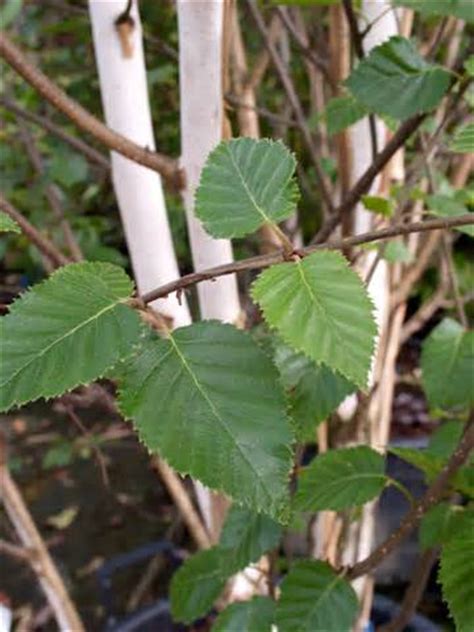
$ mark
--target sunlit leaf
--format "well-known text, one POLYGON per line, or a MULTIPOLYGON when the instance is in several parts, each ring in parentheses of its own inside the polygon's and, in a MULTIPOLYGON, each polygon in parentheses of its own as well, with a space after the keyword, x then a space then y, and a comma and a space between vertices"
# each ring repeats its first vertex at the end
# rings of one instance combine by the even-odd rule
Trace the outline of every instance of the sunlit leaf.
POLYGON ((472 632, 472 626, 474 619, 474 600, 472 596, 472 587, 474 583, 474 557, 472 553, 474 549, 474 530, 472 526, 461 532, 458 536, 443 546, 441 556, 439 578, 442 587, 443 599, 447 602, 451 614, 456 624, 456 632, 472 632))
POLYGON ((0 233, 9 232, 20 233, 21 231, 18 225, 10 216, 5 213, 0 211, 0 233))

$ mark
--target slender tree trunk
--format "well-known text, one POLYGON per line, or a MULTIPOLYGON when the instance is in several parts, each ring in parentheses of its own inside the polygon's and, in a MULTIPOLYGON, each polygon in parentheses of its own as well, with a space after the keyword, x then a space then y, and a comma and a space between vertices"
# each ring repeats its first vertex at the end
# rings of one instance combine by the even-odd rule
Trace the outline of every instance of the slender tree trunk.
MULTIPOLYGON (((194 195, 204 163, 209 153, 221 141, 223 130, 223 94, 222 90, 223 72, 223 46, 224 0, 209 0, 205 2, 191 2, 187 0, 177 0, 180 51, 181 143, 182 155, 181 164, 185 172, 186 186, 183 195, 194 266, 196 271, 234 260, 230 240, 215 240, 206 233, 194 213, 194 195)), ((236 279, 233 275, 198 285, 198 293, 200 312, 203 319, 218 319, 225 322, 238 323, 242 317, 236 279)), ((212 538, 217 540, 228 504, 223 497, 209 494, 200 484, 197 488, 200 505, 204 510, 205 521, 212 538)))
MULTIPOLYGON (((115 23, 127 4, 122 0, 89 0, 89 8, 93 33, 94 47, 99 75, 102 100, 106 122, 109 127, 144 147, 154 150, 155 145, 149 101, 143 46, 141 24, 136 1, 132 3, 130 18, 133 22, 120 30, 115 23)), ((142 293, 180 276, 174 252, 167 216, 162 184, 158 174, 112 151, 112 179, 138 289, 142 293)), ((173 327, 190 324, 190 316, 184 297, 180 304, 174 294, 166 299, 157 300, 153 306, 172 321, 173 327)))

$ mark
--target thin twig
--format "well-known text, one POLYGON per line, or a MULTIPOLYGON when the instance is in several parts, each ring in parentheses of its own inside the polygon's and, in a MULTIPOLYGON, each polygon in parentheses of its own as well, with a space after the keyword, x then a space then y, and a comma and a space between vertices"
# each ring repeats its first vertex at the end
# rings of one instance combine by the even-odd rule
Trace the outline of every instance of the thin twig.
POLYGON ((3 540, 0 540, 0 553, 5 554, 9 556, 14 559, 31 564, 34 557, 34 551, 21 546, 19 546, 3 540))
POLYGON ((273 63, 291 105, 295 114, 296 119, 312 161, 321 191, 321 196, 324 203, 329 211, 333 211, 334 207, 327 177, 323 169, 317 152, 298 96, 291 78, 285 65, 282 61, 280 56, 275 46, 271 41, 266 27, 260 12, 254 0, 247 0, 248 7, 273 63))
POLYGON ((290 16, 289 16, 287 7, 277 6, 275 10, 279 17, 305 57, 323 74, 334 95, 337 90, 337 88, 330 74, 328 67, 327 62, 323 59, 311 48, 298 31, 290 16))
MULTIPOLYGON (((349 247, 386 239, 415 232, 421 232, 452 228, 458 226, 474 224, 474 214, 467 214, 455 217, 443 218, 422 222, 395 225, 382 229, 343 239, 329 241, 322 244, 311 245, 297 251, 298 256, 303 257, 322 249, 342 250, 349 247)), ((203 271, 192 273, 149 292, 143 295, 140 299, 145 303, 149 303, 159 298, 165 297, 175 291, 180 291, 201 282, 234 273, 250 270, 261 269, 286 260, 284 251, 280 251, 266 255, 254 257, 208 269, 203 271)))
MULTIPOLYGON (((47 199, 52 212, 59 224, 61 228, 66 246, 69 250, 71 258, 76 262, 84 259, 82 252, 78 244, 69 222, 65 217, 59 192, 57 186, 52 183, 46 183, 44 187, 44 194, 47 199)), ((25 148, 30 161, 37 174, 41 179, 45 174, 45 169, 43 161, 32 134, 23 120, 17 118, 19 126, 20 138, 25 148)))
POLYGON ((263 107, 250 105, 243 100, 232 94, 226 94, 225 99, 229 104, 241 108, 243 108, 254 111, 271 122, 286 125, 292 127, 298 126, 296 121, 275 113, 263 107))
POLYGON ((438 555, 438 550, 435 548, 430 548, 422 553, 414 572, 409 586, 406 591, 399 611, 390 622, 377 628, 377 632, 402 632, 409 623, 417 608, 419 602, 423 594, 430 576, 431 571, 438 555))
POLYGON ((69 134, 45 117, 29 111, 22 108, 5 96, 0 96, 0 105, 17 116, 21 117, 37 125, 43 129, 59 138, 71 146, 72 148, 81 153, 92 162, 107 170, 110 170, 110 162, 106 156, 80 139, 69 134))
POLYGON ((8 201, 7 201, 0 192, 0 210, 4 212, 14 220, 18 224, 22 231, 32 244, 56 267, 68 264, 70 261, 50 240, 45 237, 8 201))
POLYGON ((451 244, 447 241, 446 235, 443 235, 442 244, 443 251, 446 263, 448 276, 451 287, 452 290, 458 316, 463 327, 468 328, 468 321, 463 302, 461 297, 456 273, 452 256, 451 244))
POLYGON ((33 551, 28 560, 36 575, 50 605, 54 612, 59 629, 77 632, 86 632, 76 608, 67 591, 64 583, 29 512, 18 487, 11 477, 5 462, 5 446, 2 438, 0 461, 0 495, 7 514, 25 550, 33 551))
POLYGON ((402 519, 399 527, 365 559, 357 563, 347 570, 346 576, 350 581, 368 573, 379 565, 382 560, 392 553, 412 530, 416 528, 428 510, 441 500, 445 493, 452 477, 467 460, 474 446, 474 418, 472 414, 466 426, 465 431, 452 455, 437 477, 430 485, 422 498, 402 519))
POLYGON ((70 97, 29 61, 20 49, 9 39, 5 33, 0 33, 0 56, 48 101, 55 107, 61 111, 81 129, 89 133, 110 149, 115 151, 134 161, 159 173, 173 186, 178 189, 184 187, 184 176, 176 161, 162 154, 141 147, 132 141, 110 129, 70 97))

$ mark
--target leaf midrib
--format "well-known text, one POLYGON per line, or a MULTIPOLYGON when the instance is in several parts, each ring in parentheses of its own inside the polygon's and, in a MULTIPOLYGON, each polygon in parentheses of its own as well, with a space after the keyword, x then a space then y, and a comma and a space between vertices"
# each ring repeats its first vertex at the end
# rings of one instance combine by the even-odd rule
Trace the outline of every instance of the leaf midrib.
POLYGON ((237 448, 243 459, 249 466, 261 483, 262 487, 270 500, 272 499, 271 495, 263 484, 263 480, 259 473, 255 468, 252 463, 246 455, 239 443, 223 418, 219 413, 219 411, 212 400, 208 395, 204 387, 200 382, 195 373, 190 366, 175 340, 172 334, 169 339, 179 359, 190 376, 200 394, 211 410, 213 414, 221 426, 230 437, 237 448))
POLYGON ((95 314, 84 321, 81 322, 63 335, 56 339, 32 357, 24 364, 20 367, 10 376, 5 381, 0 383, 0 387, 4 387, 10 383, 20 374, 24 371, 34 362, 41 358, 58 344, 76 333, 81 329, 100 317, 115 307, 124 300, 120 299, 115 302, 107 306, 95 314))

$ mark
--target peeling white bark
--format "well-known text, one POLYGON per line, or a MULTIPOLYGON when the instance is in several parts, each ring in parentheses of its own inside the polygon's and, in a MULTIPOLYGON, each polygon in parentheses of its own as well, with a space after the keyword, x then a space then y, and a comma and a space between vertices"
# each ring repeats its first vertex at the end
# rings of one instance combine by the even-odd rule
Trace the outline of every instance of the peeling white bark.
MULTIPOLYGON (((100 82, 101 95, 106 123, 110 128, 150 150, 155 150, 144 56, 141 24, 136 2, 133 3, 131 15, 135 23, 128 36, 129 51, 123 48, 115 24, 116 19, 125 8, 124 0, 89 0, 89 9, 92 26, 94 47, 100 82)), ((112 178, 138 290, 143 293, 180 276, 174 252, 160 176, 155 172, 112 151, 112 178)), ((188 325, 191 321, 185 299, 180 306, 174 294, 165 299, 156 300, 151 306, 172 319, 174 327, 188 325)))

